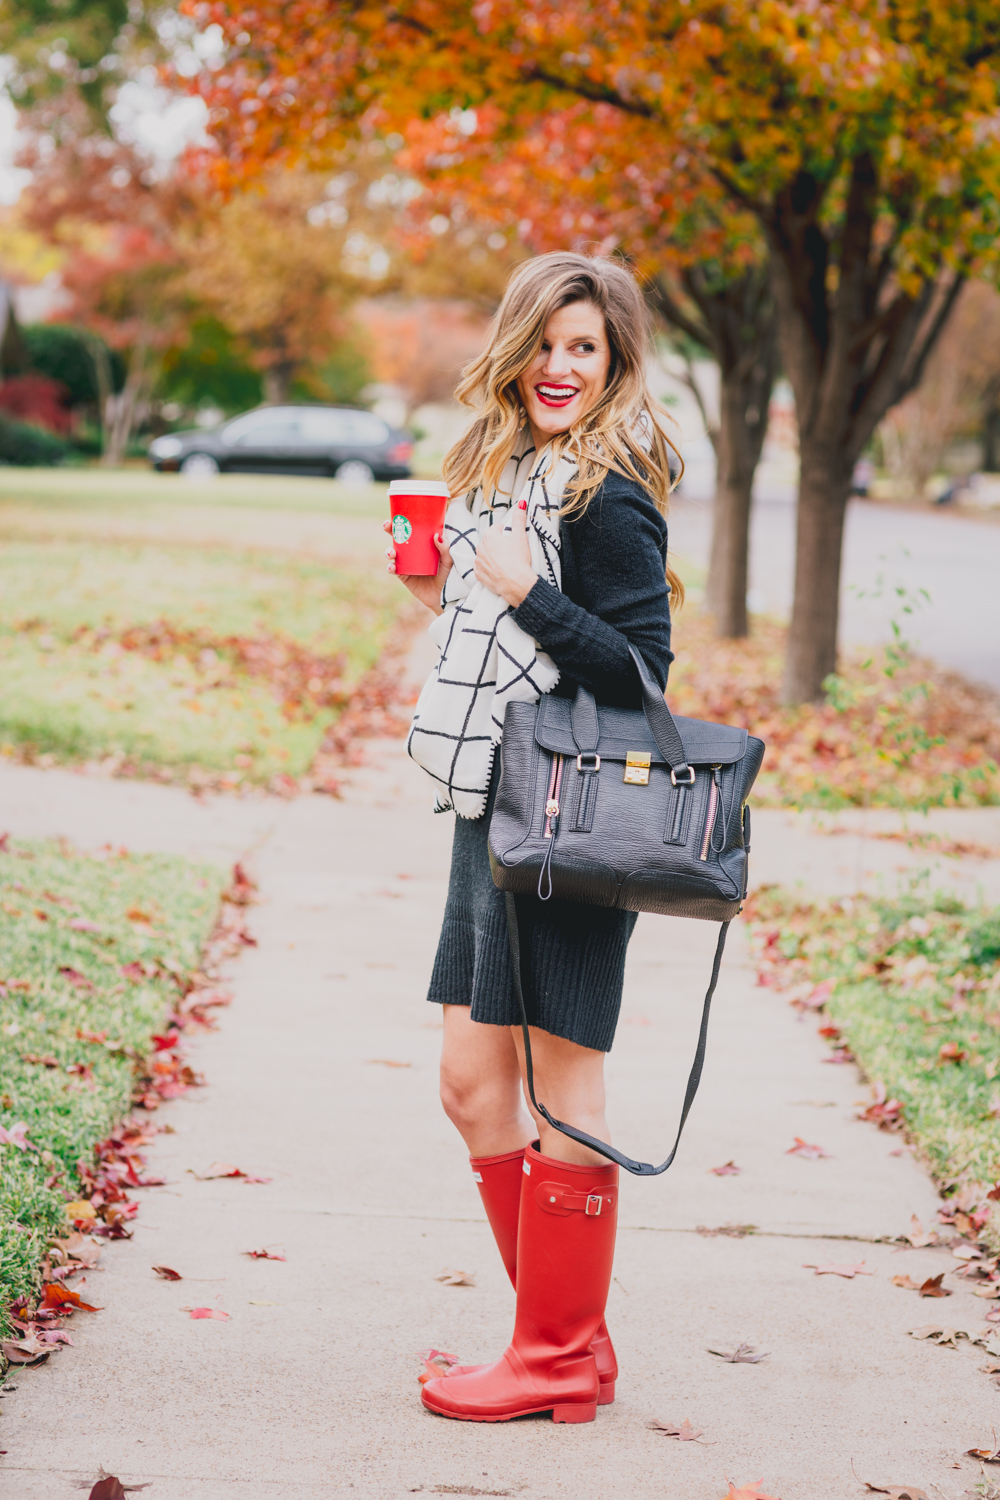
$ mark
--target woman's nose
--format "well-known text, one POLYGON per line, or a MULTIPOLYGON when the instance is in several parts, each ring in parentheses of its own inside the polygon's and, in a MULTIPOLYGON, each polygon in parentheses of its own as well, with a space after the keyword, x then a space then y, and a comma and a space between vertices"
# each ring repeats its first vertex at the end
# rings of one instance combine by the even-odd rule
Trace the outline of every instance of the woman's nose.
POLYGON ((571 365, 567 349, 563 346, 557 344, 550 349, 545 362, 542 373, 550 378, 557 376, 564 376, 571 373, 571 365))

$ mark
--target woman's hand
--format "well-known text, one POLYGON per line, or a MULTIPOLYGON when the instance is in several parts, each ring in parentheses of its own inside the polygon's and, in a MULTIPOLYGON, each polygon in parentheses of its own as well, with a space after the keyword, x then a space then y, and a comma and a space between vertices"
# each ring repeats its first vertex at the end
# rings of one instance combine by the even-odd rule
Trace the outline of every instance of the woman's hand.
POLYGON ((510 513, 510 531, 499 525, 495 525, 479 538, 474 571, 476 579, 514 608, 520 605, 538 580, 538 575, 531 564, 526 527, 526 502, 520 502, 510 513))
MULTIPOLYGON (((398 575, 400 580, 413 595, 436 615, 442 614, 440 599, 442 589, 453 564, 448 546, 441 531, 432 538, 439 553, 439 565, 436 575, 398 575)), ((396 551, 391 545, 386 551, 388 572, 396 574, 396 551)), ((391 532, 391 521, 385 521, 382 528, 387 533, 391 532)))

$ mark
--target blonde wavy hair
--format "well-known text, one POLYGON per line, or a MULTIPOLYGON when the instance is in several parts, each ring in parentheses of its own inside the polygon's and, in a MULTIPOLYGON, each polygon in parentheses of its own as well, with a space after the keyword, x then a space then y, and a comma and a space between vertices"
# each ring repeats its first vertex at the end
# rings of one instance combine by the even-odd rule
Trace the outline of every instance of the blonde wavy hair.
MULTIPOLYGON (((666 425, 675 425, 667 410, 652 395, 646 379, 646 361, 651 341, 648 309, 634 275, 620 261, 557 251, 528 260, 514 269, 491 325, 485 350, 464 369, 455 397, 478 413, 475 420, 444 458, 443 475, 453 495, 472 492, 481 485, 487 495, 495 488, 527 418, 515 383, 539 352, 548 320, 555 311, 576 302, 590 303, 601 312, 612 354, 606 387, 600 398, 568 431, 553 440, 553 459, 563 454, 577 461, 577 473, 567 486, 563 517, 581 516, 611 470, 630 477, 648 491, 661 514, 667 515, 669 493, 683 473, 683 461, 666 425), (671 479, 670 453, 680 465, 676 480, 671 479)), ((669 565, 665 572, 674 604, 683 603, 684 587, 669 565)))

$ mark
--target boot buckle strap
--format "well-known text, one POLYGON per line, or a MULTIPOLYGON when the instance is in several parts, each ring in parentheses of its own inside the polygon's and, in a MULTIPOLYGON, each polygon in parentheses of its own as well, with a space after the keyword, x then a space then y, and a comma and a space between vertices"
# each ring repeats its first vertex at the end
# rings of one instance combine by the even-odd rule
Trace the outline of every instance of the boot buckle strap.
POLYGON ((613 1188, 602 1192, 580 1193, 572 1191, 567 1185, 553 1182, 542 1182, 536 1189, 536 1201, 543 1210, 563 1217, 574 1212, 582 1212, 588 1217, 599 1217, 608 1213, 614 1208, 617 1191, 613 1188))

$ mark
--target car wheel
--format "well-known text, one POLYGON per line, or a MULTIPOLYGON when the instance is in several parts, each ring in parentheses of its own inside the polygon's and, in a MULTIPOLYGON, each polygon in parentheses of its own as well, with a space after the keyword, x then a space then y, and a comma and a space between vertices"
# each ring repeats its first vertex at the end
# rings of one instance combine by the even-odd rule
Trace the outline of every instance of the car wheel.
POLYGON ((219 464, 215 458, 208 454, 202 453, 193 453, 186 456, 180 465, 180 472, 187 480, 200 481, 216 478, 220 472, 219 464))
POLYGON ((352 487, 361 487, 371 484, 375 477, 373 470, 368 464, 358 460, 350 460, 341 464, 336 471, 336 477, 339 482, 352 487))

